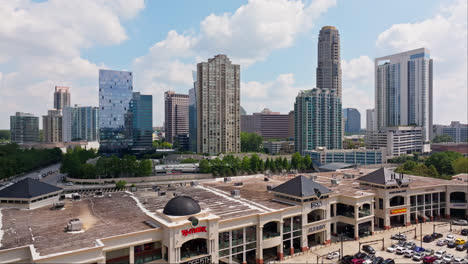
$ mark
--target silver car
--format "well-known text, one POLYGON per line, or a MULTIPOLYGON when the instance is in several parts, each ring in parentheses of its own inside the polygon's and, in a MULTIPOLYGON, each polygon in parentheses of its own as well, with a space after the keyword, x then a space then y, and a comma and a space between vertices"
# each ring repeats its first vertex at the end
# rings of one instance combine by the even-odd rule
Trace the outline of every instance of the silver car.
POLYGON ((420 261, 424 258, 425 254, 423 253, 415 253, 412 258, 414 261, 420 261))
POLYGON ((463 226, 468 225, 468 221, 466 220, 455 220, 451 223, 455 225, 461 225, 463 226))

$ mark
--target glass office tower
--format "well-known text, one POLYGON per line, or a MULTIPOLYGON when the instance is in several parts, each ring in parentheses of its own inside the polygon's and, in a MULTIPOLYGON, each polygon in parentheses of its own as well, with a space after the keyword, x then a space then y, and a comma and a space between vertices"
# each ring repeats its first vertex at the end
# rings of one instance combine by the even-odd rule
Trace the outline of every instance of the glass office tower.
POLYGON ((130 103, 131 117, 132 129, 133 145, 132 149, 136 151, 150 149, 152 146, 152 131, 153 133, 152 124, 152 95, 142 95, 138 92, 134 92, 132 101, 130 103))
POLYGON ((99 70, 99 115, 100 137, 100 146, 102 152, 118 152, 131 147, 133 141, 132 136, 132 126, 130 108, 130 104, 133 94, 133 77, 131 72, 108 70, 99 70))

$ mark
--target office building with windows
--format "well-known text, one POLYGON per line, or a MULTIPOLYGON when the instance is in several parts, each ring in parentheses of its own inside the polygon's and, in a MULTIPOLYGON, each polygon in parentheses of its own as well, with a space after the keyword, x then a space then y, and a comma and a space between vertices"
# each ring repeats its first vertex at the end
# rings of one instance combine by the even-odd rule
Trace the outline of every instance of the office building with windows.
POLYGON ((189 130, 189 95, 185 94, 179 94, 172 91, 165 91, 165 131, 166 141, 170 143, 174 143, 174 138, 179 134, 188 134, 189 130))
POLYGON ((385 148, 377 149, 367 149, 363 148, 355 149, 347 149, 329 150, 325 148, 320 148, 315 150, 308 150, 304 151, 304 154, 309 155, 311 159, 317 161, 320 165, 331 163, 345 163, 359 165, 374 165, 381 164, 386 162, 386 152, 385 148))
POLYGON ((69 91, 69 87, 61 86, 55 86, 54 99, 54 108, 59 110, 63 110, 65 107, 69 107, 71 104, 71 96, 69 91))
POLYGON ((78 141, 99 141, 99 107, 84 106, 80 106, 76 105, 72 107, 64 107, 62 115, 62 138, 63 142, 78 141))
POLYGON ((377 131, 372 131, 366 134, 366 146, 371 149, 376 149, 385 148, 387 157, 392 157, 411 154, 416 153, 426 153, 430 151, 430 149, 426 149, 428 145, 423 143, 423 129, 420 127, 410 127, 401 126, 397 127, 388 127, 383 130, 377 131))
POLYGON ((130 108, 130 102, 133 96, 133 77, 131 72, 108 70, 99 70, 99 126, 100 146, 102 151, 107 152, 117 152, 120 150, 130 148, 133 142, 132 135, 132 126, 130 108))
POLYGON ((325 147, 328 149, 342 149, 342 115, 341 100, 336 94, 335 90, 327 89, 315 88, 310 90, 301 91, 296 98, 294 107, 295 123, 295 130, 294 141, 295 151, 303 154, 305 150, 314 150, 319 147, 325 147))
POLYGON ((196 94, 197 106, 197 152, 214 154, 223 153, 235 153, 240 151, 240 66, 232 63, 226 55, 217 55, 206 62, 198 63, 197 68, 196 94))
POLYGON ((429 50, 425 48, 412 50, 375 59, 375 106, 377 126, 377 130, 381 130, 387 127, 404 126, 417 126, 422 127, 423 142, 428 145, 432 133, 433 111, 432 95, 433 87, 433 60, 431 59, 429 50))
POLYGON ((316 87, 334 90, 340 99, 342 95, 342 77, 340 53, 340 35, 338 29, 332 26, 325 26, 320 30, 318 42, 318 62, 316 72, 316 87))
POLYGON ((48 110, 48 115, 43 116, 43 129, 44 141, 49 143, 62 142, 62 111, 60 110, 55 109, 53 110, 48 110))
POLYGON ((451 142, 460 143, 464 143, 468 142, 468 124, 462 124, 458 121, 452 121, 450 125, 434 125, 433 128, 433 133, 434 137, 437 136, 446 135, 451 137, 452 138, 451 142))
POLYGON ((197 151, 197 119, 196 98, 196 88, 193 88, 189 90, 189 150, 196 153, 197 151))
POLYGON ((137 151, 147 150, 152 148, 152 138, 153 128, 152 124, 153 118, 153 107, 152 109, 153 104, 152 95, 143 95, 138 92, 134 92, 132 99, 130 102, 130 108, 132 136, 133 140, 132 145, 132 150, 137 151))
POLYGON ((16 112, 15 116, 10 116, 10 124, 11 142, 20 144, 24 143, 33 142, 39 142, 39 118, 34 116, 33 114, 29 113, 16 112))
POLYGON ((290 118, 289 114, 281 114, 278 112, 272 112, 270 109, 266 108, 259 113, 254 113, 251 115, 241 115, 241 132, 256 133, 263 137, 263 139, 289 139, 294 136, 290 133, 291 131, 289 127, 290 123, 290 118))
POLYGON ((357 134, 360 133, 361 127, 361 116, 359 112, 356 108, 345 108, 343 109, 344 129, 345 133, 353 134, 357 134))

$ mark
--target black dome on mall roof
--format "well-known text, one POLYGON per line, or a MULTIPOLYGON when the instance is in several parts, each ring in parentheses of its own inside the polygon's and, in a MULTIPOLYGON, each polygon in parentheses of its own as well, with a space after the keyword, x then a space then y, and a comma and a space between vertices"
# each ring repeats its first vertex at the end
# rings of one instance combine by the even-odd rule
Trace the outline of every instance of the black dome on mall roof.
POLYGON ((201 209, 197 201, 196 201, 192 198, 188 196, 178 196, 173 198, 168 202, 164 208, 163 213, 167 215, 174 216, 182 216, 191 215, 199 213, 201 209))

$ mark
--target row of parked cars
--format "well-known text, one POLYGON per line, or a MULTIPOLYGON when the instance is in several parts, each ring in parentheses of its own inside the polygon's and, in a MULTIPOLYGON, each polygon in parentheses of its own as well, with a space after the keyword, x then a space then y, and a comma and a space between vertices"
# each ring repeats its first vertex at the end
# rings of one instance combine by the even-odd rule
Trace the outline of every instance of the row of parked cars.
MULTIPOLYGON (((370 247, 371 251, 369 252, 374 252, 374 253, 367 254, 363 252, 359 252, 353 256, 354 255, 346 255, 342 258, 340 263, 343 264, 395 264, 394 260, 390 258, 386 259, 383 258, 378 256, 372 255, 375 254, 375 250, 373 250, 370 246, 366 246, 370 247)), ((362 249, 365 250, 369 250, 369 249, 368 247, 367 249, 365 244, 362 249)))

